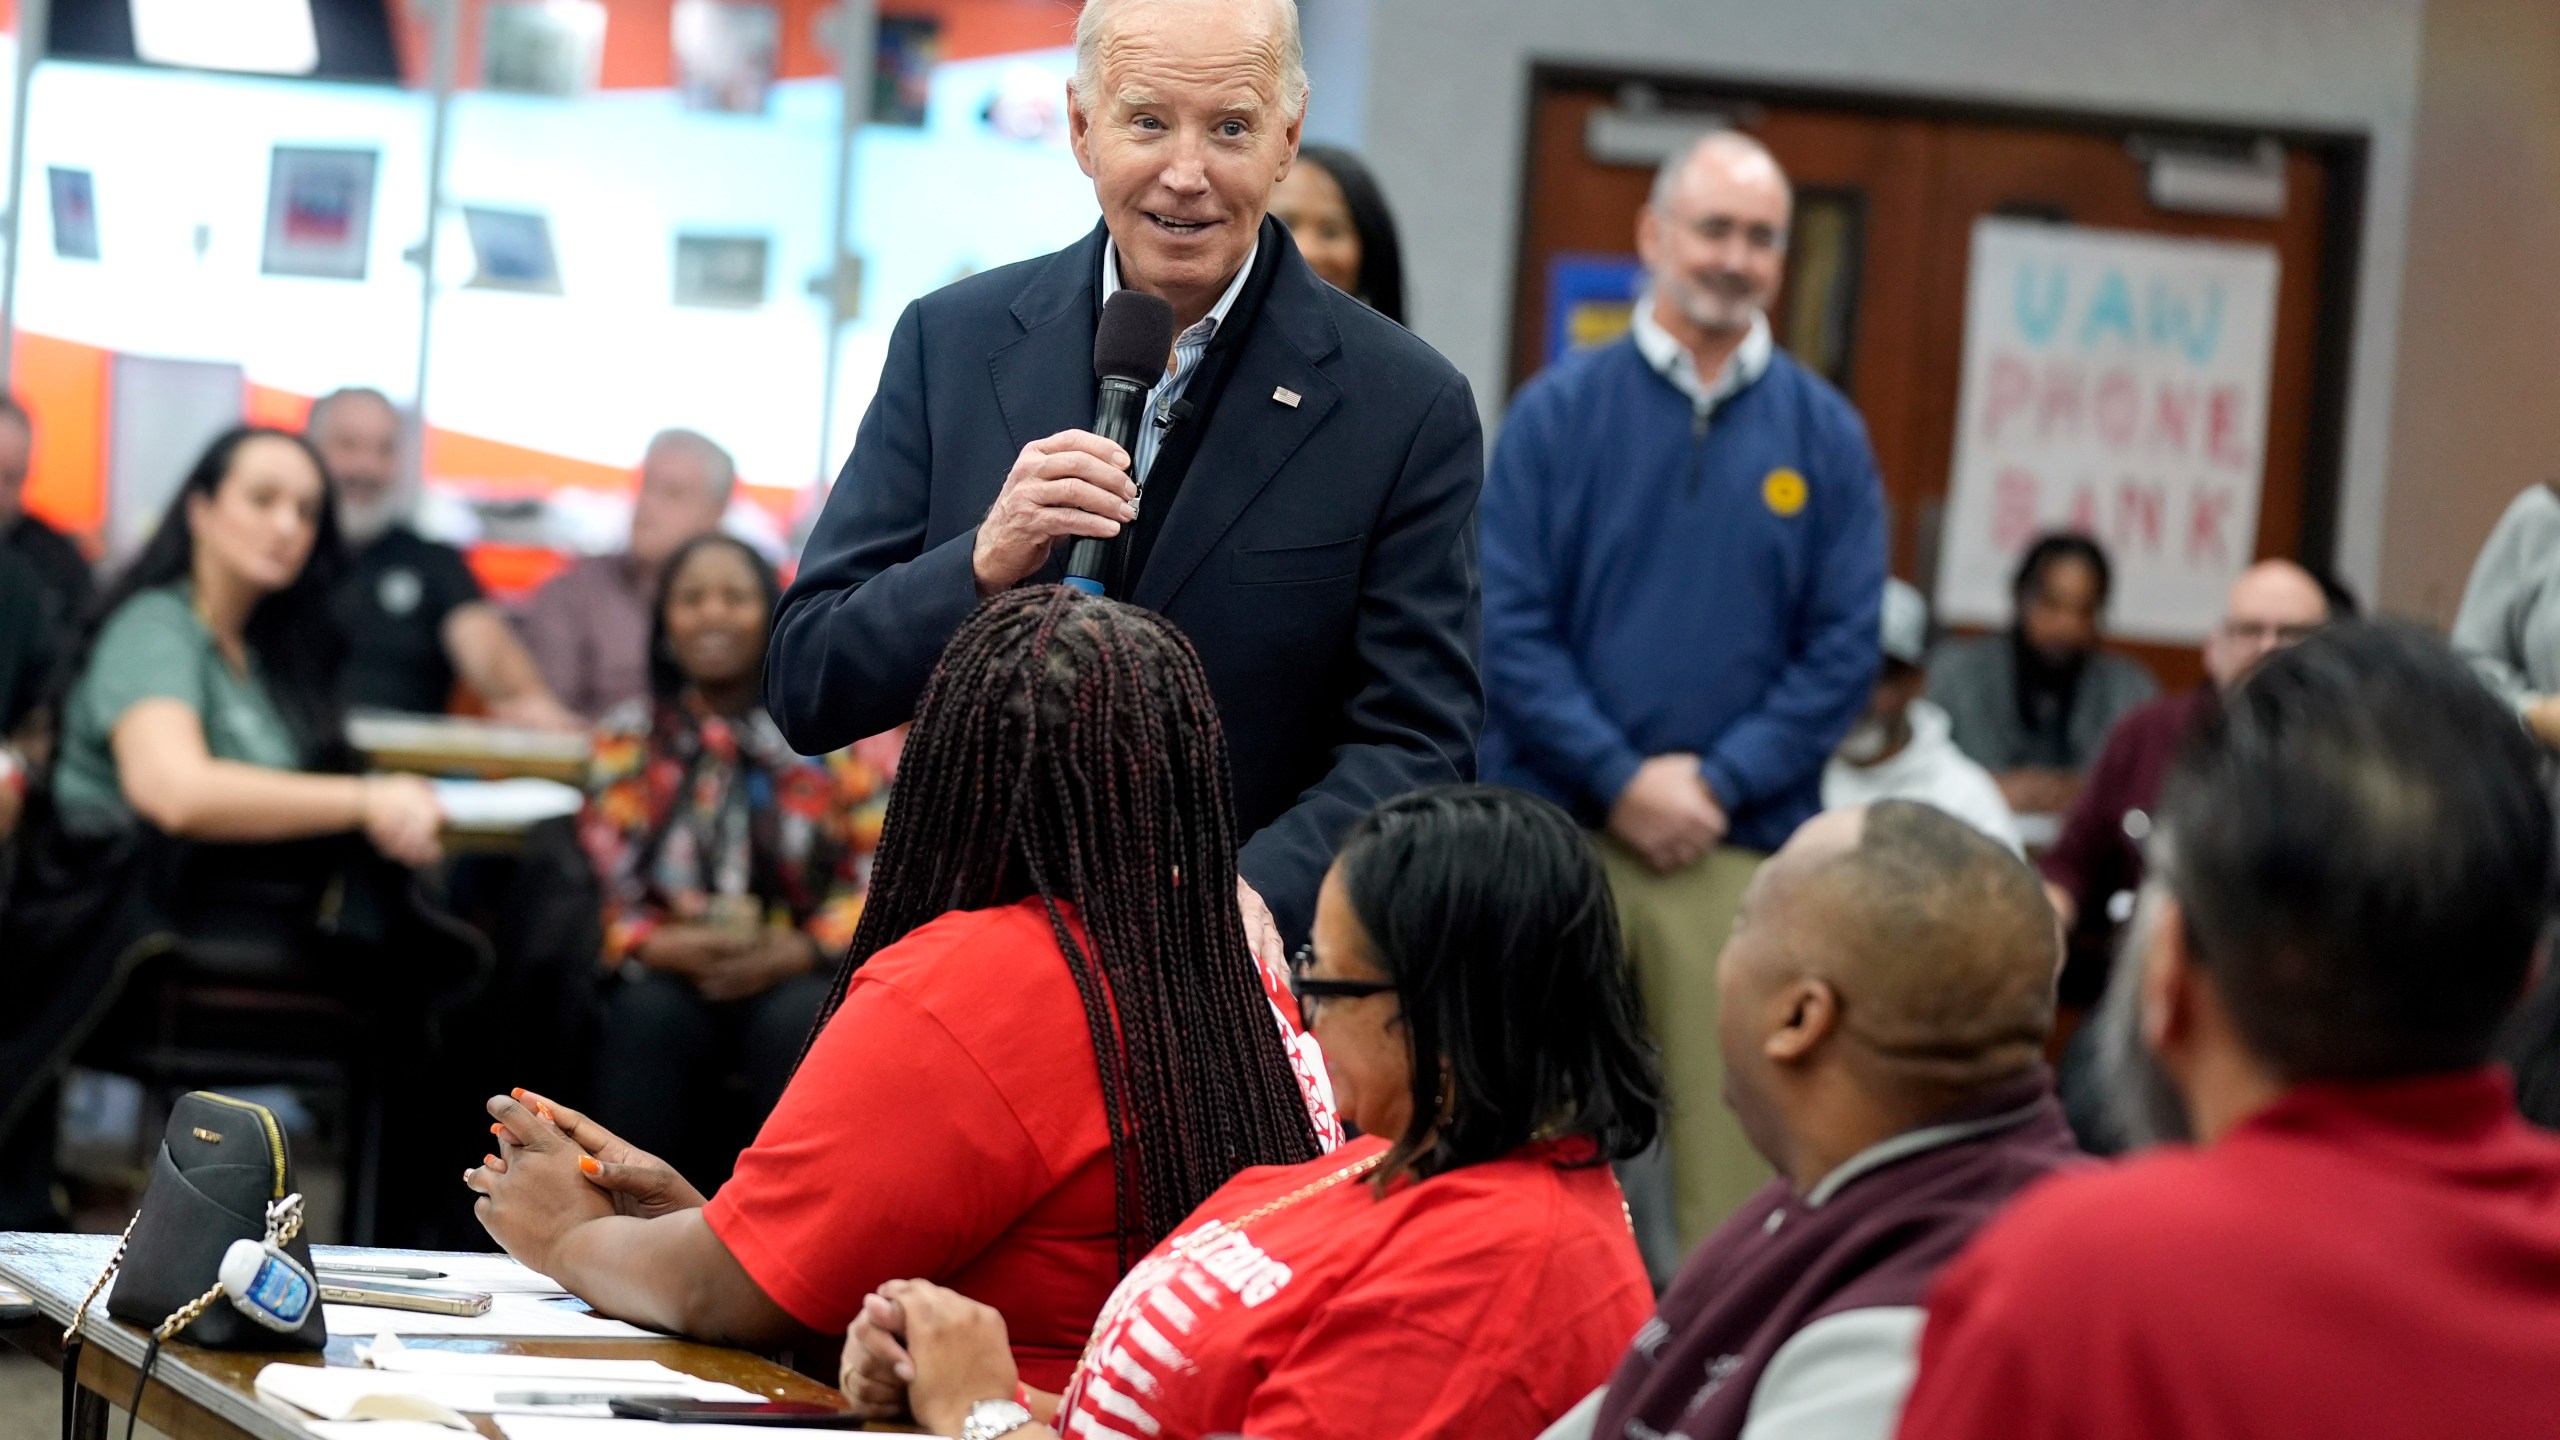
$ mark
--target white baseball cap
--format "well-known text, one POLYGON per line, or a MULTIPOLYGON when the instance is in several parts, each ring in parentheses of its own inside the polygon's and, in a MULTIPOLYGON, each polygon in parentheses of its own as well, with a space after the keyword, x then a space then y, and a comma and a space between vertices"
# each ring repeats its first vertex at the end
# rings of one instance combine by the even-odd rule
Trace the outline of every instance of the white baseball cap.
POLYGON ((1917 667, 1925 663, 1930 623, 1928 605, 1916 588, 1900 579, 1889 577, 1886 582, 1881 609, 1880 648, 1886 658, 1917 667))

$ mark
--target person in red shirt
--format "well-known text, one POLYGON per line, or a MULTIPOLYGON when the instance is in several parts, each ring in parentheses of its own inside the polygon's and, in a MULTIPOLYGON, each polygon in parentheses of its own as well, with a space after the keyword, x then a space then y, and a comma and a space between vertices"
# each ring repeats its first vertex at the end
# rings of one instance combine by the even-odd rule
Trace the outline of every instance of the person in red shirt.
POLYGON ((1901 1421, 1903 1440, 2334 1440, 2504 1440, 2560 1434, 2560 1142, 2515 1115, 2507 1079, 2485 1057, 2534 968, 2556 847, 2531 741, 2499 700, 2436 637, 2398 626, 2343 624, 2271 658, 2223 699, 2171 774, 2137 925, 2141 1035, 2197 1143, 2047 1182, 2025 1196, 1952 1265, 1929 1297, 1917 1379, 1901 1421))
POLYGON ((1023 1392, 1002 1315, 920 1279, 885 1285, 854 1325, 843 1382, 856 1407, 875 1419, 910 1414, 931 1432, 970 1440, 1133 1437, 1179 1440, 1230 1432, 1276 1440, 1336 1436, 1527 1440, 1605 1378, 1650 1307, 1650 1291, 1609 1161, 1638 1152, 1655 1135, 1660 1091, 1598 857, 1569 817, 1546 801, 1493 787, 1453 785, 1387 802, 1354 827, 1319 893, 1313 944, 1301 953, 1296 987, 1345 1111, 1366 1137, 1316 1162, 1249 1170, 1206 1199, 1116 1289, 1063 1397, 1023 1392))
POLYGON ((1011 1320, 1016 1365, 1038 1383, 1062 1386, 1094 1317, 1119 1276, 1197 1204, 1247 1166, 1314 1160, 1333 1122, 1328 1099, 1301 1086, 1302 1041, 1257 977, 1234 896, 1237 838, 1217 711, 1191 646, 1160 616, 1060 587, 1036 587, 992 599, 956 634, 928 685, 903 755, 864 912, 800 1066, 732 1178, 708 1204, 658 1160, 538 1095, 491 1100, 502 1152, 466 1173, 483 1224, 509 1253, 607 1314, 699 1338, 767 1348, 835 1346, 867 1294, 890 1279, 927 1274, 1011 1320))

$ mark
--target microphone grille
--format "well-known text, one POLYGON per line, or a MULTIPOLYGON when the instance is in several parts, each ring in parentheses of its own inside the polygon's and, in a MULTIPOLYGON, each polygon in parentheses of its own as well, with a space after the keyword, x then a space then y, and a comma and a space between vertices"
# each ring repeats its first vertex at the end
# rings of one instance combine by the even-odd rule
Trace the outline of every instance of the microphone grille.
POLYGON ((1120 378, 1151 387, 1162 379, 1174 339, 1172 306, 1162 297, 1122 288, 1104 304, 1096 332, 1093 364, 1098 378, 1120 378))

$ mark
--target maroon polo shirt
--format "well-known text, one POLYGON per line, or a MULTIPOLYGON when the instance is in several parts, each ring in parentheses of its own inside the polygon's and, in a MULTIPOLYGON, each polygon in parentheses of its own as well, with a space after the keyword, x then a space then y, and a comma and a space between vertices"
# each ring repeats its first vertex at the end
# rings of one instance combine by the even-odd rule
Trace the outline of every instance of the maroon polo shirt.
POLYGON ((2146 873, 2143 849, 2167 774, 2184 739, 2216 703, 2209 683, 2175 695, 2158 697, 2128 712, 2115 724, 2053 846, 2037 859, 2042 875, 2074 897, 2081 931, 2108 928, 2107 903, 2116 892, 2137 889, 2146 873))

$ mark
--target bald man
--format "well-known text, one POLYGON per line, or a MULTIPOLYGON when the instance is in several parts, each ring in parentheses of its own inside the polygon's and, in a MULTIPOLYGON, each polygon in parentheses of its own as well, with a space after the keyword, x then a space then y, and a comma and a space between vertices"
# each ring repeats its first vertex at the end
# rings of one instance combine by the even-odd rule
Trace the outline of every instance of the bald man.
POLYGON ((2066 971, 2062 993, 2067 1003, 2088 1004, 2101 993, 2116 930, 2131 914, 2131 899, 2145 873, 2144 845, 2163 782, 2180 744, 2225 692, 2269 655, 2298 641, 2333 618, 2352 618, 2353 600, 2290 560, 2274 559, 2251 565, 2230 587, 2224 614, 2202 647, 2207 683, 2182 693, 2155 699, 2130 711, 2115 725, 2054 845, 2038 862, 2070 939, 2071 964, 2066 971))
POLYGON ((1724 1088, 1752 1141, 1778 1175, 1699 1248, 1606 1387, 1553 1431, 1601 1440, 1882 1440, 1891 1434, 1915 1369, 1923 1293, 1936 1272, 2019 1189, 2078 1158, 2040 1057, 2052 1022, 2059 935, 2035 875, 2004 847, 1933 806, 1901 799, 1831 812, 1807 824, 1756 873, 1718 967, 1724 1088))
POLYGON ((1721 130, 1667 159, 1635 227, 1649 282, 1625 340, 1568 355, 1524 388, 1507 414, 1480 506, 1488 715, 1479 763, 1485 778, 1555 800, 1597 830, 1666 1069, 1669 1146, 1621 1170, 1649 1270, 1663 1284, 1692 1246, 1769 1177, 1716 1095, 1714 963, 1753 867, 1821 808, 1821 775, 1830 754, 1865 709, 1879 662, 1879 610, 1885 575, 1882 491, 1864 426, 1844 395, 1774 345, 1766 313, 1783 274, 1793 194, 1783 170, 1758 140, 1721 130))

